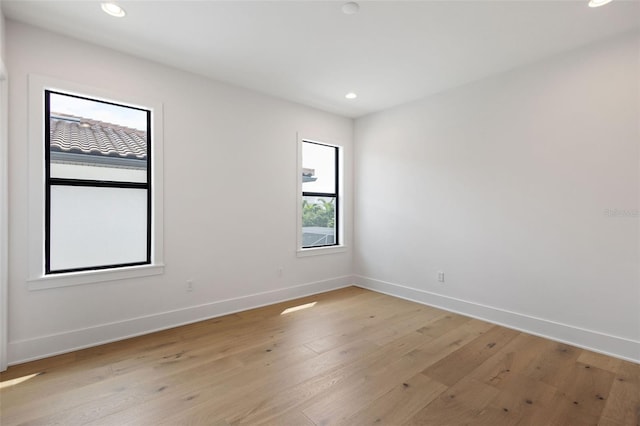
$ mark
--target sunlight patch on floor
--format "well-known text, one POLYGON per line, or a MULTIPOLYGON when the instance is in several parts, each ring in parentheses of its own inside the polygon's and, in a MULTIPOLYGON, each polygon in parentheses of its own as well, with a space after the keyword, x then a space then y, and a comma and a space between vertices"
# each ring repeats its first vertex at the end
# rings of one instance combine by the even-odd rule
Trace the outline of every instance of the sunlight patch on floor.
POLYGON ((307 304, 299 305, 294 307, 288 308, 283 311, 282 311, 280 315, 283 315, 297 311, 305 309, 310 308, 316 305, 317 302, 312 302, 307 304))
POLYGON ((28 375, 21 377, 9 380, 2 382, 0 382, 0 389, 4 389, 24 382, 40 374, 41 373, 33 373, 35 374, 28 375))

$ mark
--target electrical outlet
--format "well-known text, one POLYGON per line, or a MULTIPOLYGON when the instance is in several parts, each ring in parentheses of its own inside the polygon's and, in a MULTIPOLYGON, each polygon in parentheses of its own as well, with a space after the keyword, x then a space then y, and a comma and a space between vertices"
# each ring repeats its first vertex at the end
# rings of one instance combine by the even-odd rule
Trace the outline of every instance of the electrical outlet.
POLYGON ((194 284, 193 280, 188 280, 186 283, 186 292, 193 292, 194 288, 194 284))
POLYGON ((445 276, 443 271, 438 271, 438 282, 445 282, 445 276))

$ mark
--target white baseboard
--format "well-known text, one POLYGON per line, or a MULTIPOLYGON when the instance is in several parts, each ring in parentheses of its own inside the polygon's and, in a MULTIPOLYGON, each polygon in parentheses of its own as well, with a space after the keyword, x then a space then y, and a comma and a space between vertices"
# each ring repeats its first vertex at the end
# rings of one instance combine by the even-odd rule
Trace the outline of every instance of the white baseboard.
POLYGON ((351 286, 353 277, 349 275, 251 295, 208 303, 196 306, 115 322, 24 340, 9 342, 8 347, 8 355, 9 365, 13 365, 129 338, 233 313, 315 294, 346 287, 351 286))
POLYGON ((356 286, 427 305, 479 319, 535 335, 637 363, 640 363, 640 342, 624 338, 551 321, 501 309, 437 294, 392 283, 357 275, 352 278, 356 286))

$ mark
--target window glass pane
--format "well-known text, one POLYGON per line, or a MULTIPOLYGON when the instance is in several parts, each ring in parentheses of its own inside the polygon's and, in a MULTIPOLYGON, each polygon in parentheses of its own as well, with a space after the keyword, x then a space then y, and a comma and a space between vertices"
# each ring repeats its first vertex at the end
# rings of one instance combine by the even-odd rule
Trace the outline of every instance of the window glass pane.
POLYGON ((50 126, 49 145, 52 178, 86 179, 112 181, 147 182, 147 147, 148 143, 147 122, 148 111, 55 93, 49 93, 50 114, 48 118, 50 126))
POLYGON ((51 204, 50 267, 52 271, 70 269, 142 262, 147 261, 147 189, 60 186, 54 184, 51 188, 51 204))
POLYGON ((315 247, 336 244, 336 201, 335 197, 321 197, 303 196, 302 205, 302 243, 303 247, 315 247))
POLYGON ((308 142, 302 142, 302 156, 303 178, 302 190, 305 192, 311 192, 336 193, 336 162, 337 148, 308 142))

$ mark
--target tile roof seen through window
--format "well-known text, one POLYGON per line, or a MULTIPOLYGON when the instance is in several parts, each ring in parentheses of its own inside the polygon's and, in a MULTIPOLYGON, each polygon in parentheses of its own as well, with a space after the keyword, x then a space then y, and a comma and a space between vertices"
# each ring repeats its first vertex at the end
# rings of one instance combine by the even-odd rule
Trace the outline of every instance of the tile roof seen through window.
POLYGON ((129 159, 146 160, 147 154, 147 132, 89 119, 56 113, 50 113, 50 150, 54 152, 129 159))

